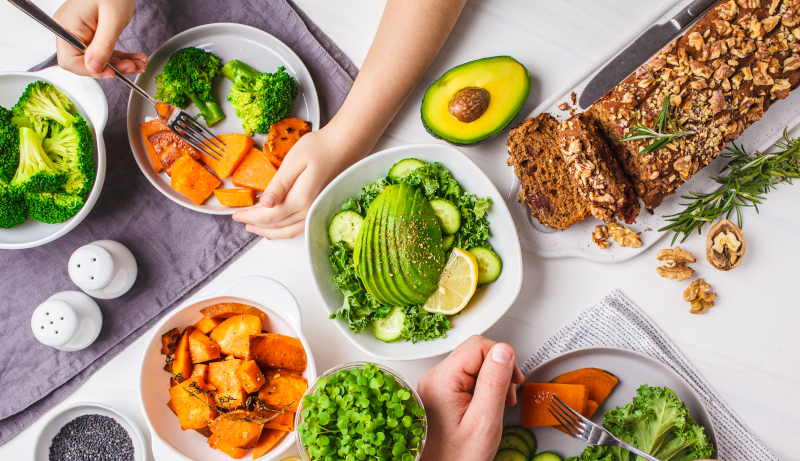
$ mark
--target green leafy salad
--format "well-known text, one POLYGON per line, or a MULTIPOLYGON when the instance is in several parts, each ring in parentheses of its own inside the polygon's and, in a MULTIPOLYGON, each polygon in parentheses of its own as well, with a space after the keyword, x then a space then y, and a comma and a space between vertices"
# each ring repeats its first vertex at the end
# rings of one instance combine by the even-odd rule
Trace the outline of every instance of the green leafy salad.
POLYGON ((329 258, 334 270, 333 282, 343 295, 343 304, 330 318, 346 321, 352 333, 362 333, 371 325, 375 337, 386 342, 401 339, 414 342, 445 337, 451 325, 447 315, 425 309, 426 301, 439 291, 445 293, 439 282, 448 260, 459 249, 478 266, 477 284, 493 282, 500 274, 502 263, 488 242, 490 231, 486 213, 493 201, 488 197, 480 198, 464 190, 441 163, 430 164, 411 158, 400 161, 391 168, 388 175, 363 188, 359 197, 346 200, 337 214, 332 217, 329 228, 331 251, 329 258))

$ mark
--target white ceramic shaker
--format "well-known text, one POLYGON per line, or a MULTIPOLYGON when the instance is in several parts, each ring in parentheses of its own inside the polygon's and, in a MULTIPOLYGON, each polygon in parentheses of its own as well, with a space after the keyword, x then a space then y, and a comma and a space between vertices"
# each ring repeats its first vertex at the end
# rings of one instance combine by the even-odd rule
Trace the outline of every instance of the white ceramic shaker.
POLYGON ((35 309, 31 321, 31 326, 35 337, 44 344, 62 351, 75 351, 83 349, 93 343, 99 334, 103 323, 102 314, 96 302, 86 294, 76 291, 68 291, 55 294, 35 309))
POLYGON ((110 240, 99 240, 82 247, 75 251, 69 260, 68 271, 73 282, 87 294, 97 299, 111 299, 119 297, 126 293, 135 282, 138 272, 137 264, 132 253, 123 244, 110 240))

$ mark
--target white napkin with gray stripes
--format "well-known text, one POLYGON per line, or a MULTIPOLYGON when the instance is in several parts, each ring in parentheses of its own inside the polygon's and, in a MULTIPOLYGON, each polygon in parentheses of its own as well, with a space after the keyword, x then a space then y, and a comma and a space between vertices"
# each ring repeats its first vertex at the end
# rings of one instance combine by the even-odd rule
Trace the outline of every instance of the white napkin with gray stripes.
POLYGON ((701 399, 711 416, 717 439, 717 458, 726 461, 778 461, 777 457, 764 446, 708 383, 685 358, 663 332, 634 305, 617 290, 613 290, 599 302, 585 311, 575 320, 563 328, 543 345, 521 368, 524 375, 542 363, 568 351, 593 346, 615 346, 644 353, 668 365, 690 384, 701 399))

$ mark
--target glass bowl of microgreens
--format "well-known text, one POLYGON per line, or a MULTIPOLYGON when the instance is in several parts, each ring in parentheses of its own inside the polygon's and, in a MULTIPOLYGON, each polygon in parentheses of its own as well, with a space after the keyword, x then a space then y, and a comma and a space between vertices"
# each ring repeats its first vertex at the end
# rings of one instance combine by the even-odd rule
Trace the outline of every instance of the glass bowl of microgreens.
POLYGON ((351 362, 333 368, 322 374, 306 392, 299 405, 295 423, 298 447, 304 461, 325 461, 337 459, 353 461, 398 459, 404 461, 414 461, 420 459, 427 435, 427 418, 421 399, 412 386, 396 372, 382 365, 365 362, 351 362))

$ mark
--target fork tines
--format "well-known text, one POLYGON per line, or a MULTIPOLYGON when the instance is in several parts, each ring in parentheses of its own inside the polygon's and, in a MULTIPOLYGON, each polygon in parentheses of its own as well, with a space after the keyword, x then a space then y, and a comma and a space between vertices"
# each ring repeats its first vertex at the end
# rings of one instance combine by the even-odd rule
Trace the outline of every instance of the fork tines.
POLYGON ((227 146, 223 141, 214 135, 194 119, 182 111, 172 122, 170 128, 183 139, 197 149, 202 151, 211 157, 216 160, 220 160, 224 155, 223 148, 227 146))
POLYGON ((586 433, 587 427, 586 419, 579 413, 567 405, 557 396, 553 395, 550 403, 550 407, 548 410, 569 433, 574 437, 582 440, 587 441, 588 437, 586 433))

